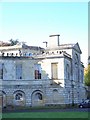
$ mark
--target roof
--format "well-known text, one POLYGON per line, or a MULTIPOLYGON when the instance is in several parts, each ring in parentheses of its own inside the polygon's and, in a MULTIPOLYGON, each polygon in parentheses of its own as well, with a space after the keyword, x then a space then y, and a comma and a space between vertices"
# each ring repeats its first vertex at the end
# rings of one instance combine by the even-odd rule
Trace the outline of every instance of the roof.
POLYGON ((54 48, 48 48, 45 50, 55 49, 56 50, 61 49, 59 50, 68 49, 74 49, 80 53, 81 54, 82 53, 78 43, 74 44, 62 44, 54 48))
POLYGON ((3 46, 10 46, 11 44, 7 42, 0 41, 0 47, 3 46))
POLYGON ((37 46, 29 46, 25 44, 24 45, 23 43, 22 48, 27 49, 38 50, 42 50, 45 49, 37 46))
POLYGON ((29 46, 25 44, 21 45, 23 44, 16 44, 18 45, 8 46, 0 46, 0 50, 7 50, 20 49, 26 49, 39 50, 43 50, 45 49, 37 46, 29 46))

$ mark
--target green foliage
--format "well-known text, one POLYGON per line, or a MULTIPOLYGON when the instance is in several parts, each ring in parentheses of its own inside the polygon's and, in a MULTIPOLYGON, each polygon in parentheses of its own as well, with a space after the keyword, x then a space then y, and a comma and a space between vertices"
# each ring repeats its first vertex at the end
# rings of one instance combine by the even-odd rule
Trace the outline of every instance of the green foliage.
POLYGON ((12 46, 17 44, 18 43, 19 43, 18 39, 15 40, 11 39, 9 41, 11 45, 12 46))
POLYGON ((88 66, 84 71, 84 81, 86 86, 90 86, 90 63, 88 66))

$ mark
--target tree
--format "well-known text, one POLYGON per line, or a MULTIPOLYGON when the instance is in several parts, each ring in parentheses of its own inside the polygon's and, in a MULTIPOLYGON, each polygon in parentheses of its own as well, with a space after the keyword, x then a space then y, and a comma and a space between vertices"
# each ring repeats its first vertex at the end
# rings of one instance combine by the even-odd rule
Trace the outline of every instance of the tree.
POLYGON ((86 69, 85 67, 84 74, 84 81, 86 86, 90 86, 90 63, 86 69))
POLYGON ((9 41, 11 45, 12 46, 17 44, 18 43, 19 43, 18 39, 15 40, 11 39, 9 41))

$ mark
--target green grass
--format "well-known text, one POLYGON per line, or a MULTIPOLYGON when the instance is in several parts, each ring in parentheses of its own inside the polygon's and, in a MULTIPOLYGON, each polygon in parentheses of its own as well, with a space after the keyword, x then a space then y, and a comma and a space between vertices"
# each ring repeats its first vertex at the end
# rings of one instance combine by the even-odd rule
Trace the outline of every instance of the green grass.
POLYGON ((2 118, 88 118, 89 113, 87 112, 23 112, 21 113, 4 113, 2 114, 2 118))

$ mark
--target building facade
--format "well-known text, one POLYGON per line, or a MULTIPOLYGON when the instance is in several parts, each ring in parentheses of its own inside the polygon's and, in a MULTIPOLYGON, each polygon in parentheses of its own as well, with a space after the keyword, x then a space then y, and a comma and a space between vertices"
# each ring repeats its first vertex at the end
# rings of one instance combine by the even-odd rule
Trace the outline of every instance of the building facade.
POLYGON ((82 62, 81 61, 81 51, 78 43, 74 44, 65 44, 59 45, 59 41, 54 39, 52 44, 52 40, 50 39, 45 49, 38 47, 32 46, 28 46, 24 44, 22 45, 10 46, 0 47, 0 53, 1 51, 0 60, 0 87, 2 103, 2 107, 6 107, 10 105, 13 106, 29 106, 31 107, 36 106, 57 105, 61 105, 76 104, 82 101, 83 98, 84 100, 86 96, 85 94, 85 90, 83 82, 84 67, 82 62))

